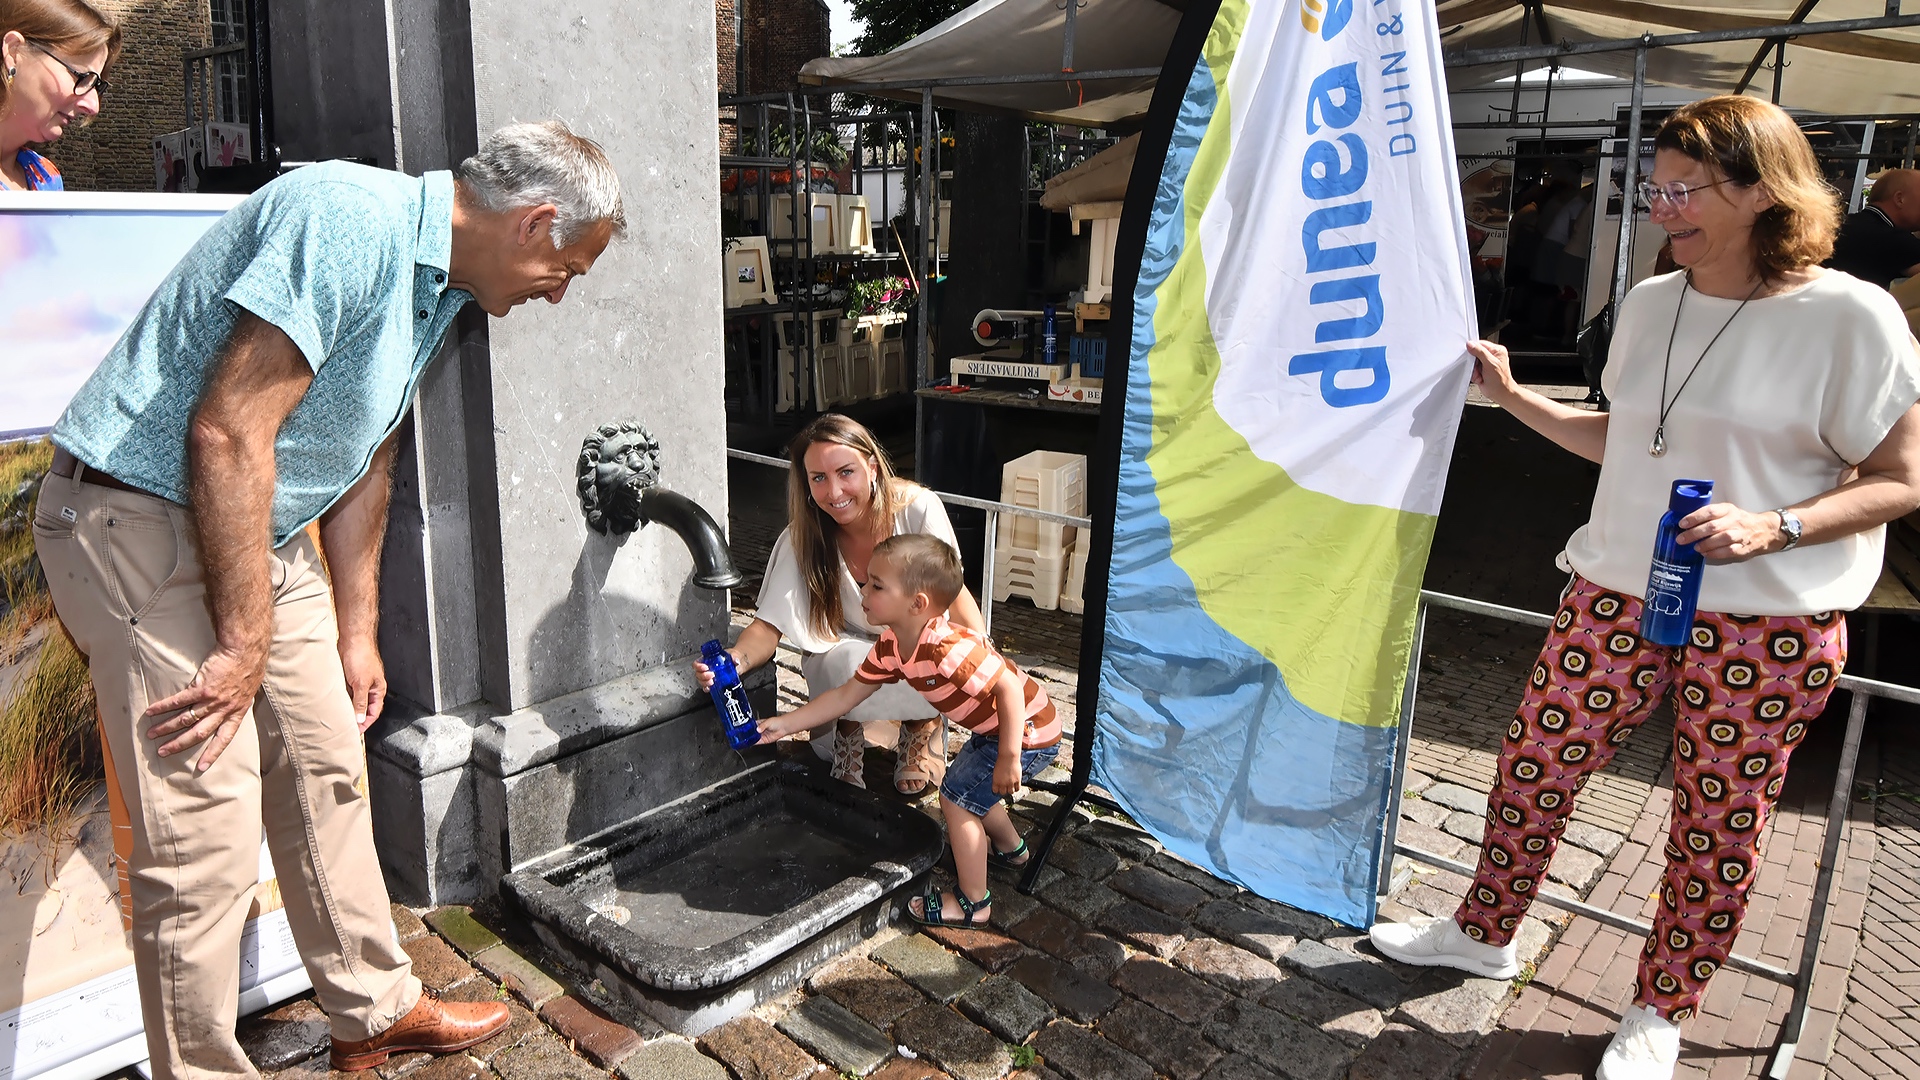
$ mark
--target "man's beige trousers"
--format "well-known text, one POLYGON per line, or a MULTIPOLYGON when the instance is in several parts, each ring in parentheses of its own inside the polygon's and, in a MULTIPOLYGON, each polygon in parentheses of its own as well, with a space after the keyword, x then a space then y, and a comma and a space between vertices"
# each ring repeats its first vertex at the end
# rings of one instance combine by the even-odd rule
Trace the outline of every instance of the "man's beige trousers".
POLYGON ((209 771, 195 773, 200 746, 163 758, 142 714, 148 705, 186 688, 216 645, 192 514, 165 500, 85 483, 82 468, 81 481, 49 474, 36 507, 33 534, 59 618, 88 659, 107 743, 134 835, 130 867, 133 943, 147 1039, 156 1078, 257 1077, 235 1038, 242 933, 259 875, 259 845, 264 828, 294 939, 337 1039, 360 1040, 376 1035, 413 1007, 421 989, 397 943, 372 835, 363 748, 338 657, 336 612, 315 548, 304 535, 272 554, 273 636, 265 679, 250 718, 209 771))

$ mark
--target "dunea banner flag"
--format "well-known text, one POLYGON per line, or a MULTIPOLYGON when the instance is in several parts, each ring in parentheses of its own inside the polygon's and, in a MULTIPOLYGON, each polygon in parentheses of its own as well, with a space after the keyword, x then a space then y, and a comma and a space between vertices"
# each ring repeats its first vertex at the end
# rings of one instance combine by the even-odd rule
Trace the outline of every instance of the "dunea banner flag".
POLYGON ((1360 926, 1371 921, 1396 730, 1421 581, 1470 368, 1464 345, 1476 332, 1441 56, 1431 0, 1221 0, 1190 71, 1175 48, 1150 120, 1167 148, 1152 190, 1136 174, 1126 213, 1148 215, 1131 321, 1093 760, 1094 778, 1172 851, 1260 894, 1360 926))

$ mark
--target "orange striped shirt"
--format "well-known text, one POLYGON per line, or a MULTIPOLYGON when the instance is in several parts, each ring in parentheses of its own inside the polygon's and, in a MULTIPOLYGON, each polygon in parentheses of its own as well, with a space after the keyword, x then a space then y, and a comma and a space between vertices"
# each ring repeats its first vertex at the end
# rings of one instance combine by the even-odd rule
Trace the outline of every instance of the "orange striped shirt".
POLYGON ((904 680, 949 719, 980 735, 997 733, 999 720, 994 687, 1002 672, 1010 671, 1022 681, 1025 706, 1024 750, 1053 746, 1061 740, 1062 724, 1050 699, 1035 679, 998 654, 976 630, 954 625, 943 614, 927 624, 912 655, 902 660, 898 640, 891 629, 885 630, 854 676, 863 683, 878 685, 904 680))

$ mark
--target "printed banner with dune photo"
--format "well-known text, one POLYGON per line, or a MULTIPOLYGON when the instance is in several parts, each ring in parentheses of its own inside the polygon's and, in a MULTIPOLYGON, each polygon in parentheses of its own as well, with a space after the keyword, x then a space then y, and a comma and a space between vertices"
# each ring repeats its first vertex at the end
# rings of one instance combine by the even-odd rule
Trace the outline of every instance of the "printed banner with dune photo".
POLYGON ((1361 927, 1371 923, 1399 713, 1422 577, 1470 370, 1464 345, 1476 332, 1442 61, 1431 3, 1424 0, 1225 0, 1187 8, 1185 67, 1177 41, 1142 142, 1165 153, 1138 158, 1125 213, 1146 218, 1131 312, 1093 762, 1094 778, 1173 852, 1257 893, 1361 927))
MULTIPOLYGON (((0 192, 0 359, 0 586, 0 1080, 90 1080, 147 1059, 143 1025, 129 939, 130 902, 126 872, 132 845, 130 819, 104 754, 85 662, 58 626, 32 547, 31 510, 53 455, 44 435, 169 271, 237 197, 0 192)), ((240 956, 243 1013, 300 992, 309 986, 291 935, 265 844, 240 956)))

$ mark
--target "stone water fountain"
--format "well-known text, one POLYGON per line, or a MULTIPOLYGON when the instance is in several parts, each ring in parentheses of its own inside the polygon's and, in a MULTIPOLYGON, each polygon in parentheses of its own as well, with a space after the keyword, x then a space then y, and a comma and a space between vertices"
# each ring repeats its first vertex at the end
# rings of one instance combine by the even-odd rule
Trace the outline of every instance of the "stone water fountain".
MULTIPOLYGON (((490 130, 515 119, 562 118, 606 148, 621 178, 631 229, 556 306, 534 303, 496 321, 469 307, 425 377, 403 433, 383 565, 381 645, 390 683, 389 707, 367 742, 376 835, 390 892, 408 905, 498 900, 584 975, 680 1031, 698 1032, 793 984, 807 969, 886 922, 903 885, 931 865, 940 837, 926 818, 758 750, 736 755, 688 666, 704 640, 727 635, 732 568, 717 521, 727 520, 714 18, 705 0, 462 0, 274 0, 271 81, 283 158, 364 157, 412 173, 452 167, 490 130)), ((748 678, 757 709, 773 707, 771 670, 748 678)))
MULTIPOLYGON (((501 888, 529 917, 538 938, 577 968, 676 1031, 701 1032, 797 986, 808 971, 891 922, 897 894, 931 868, 943 846, 933 821, 908 807, 831 780, 819 768, 775 761, 769 748, 736 755, 742 767, 732 776, 510 870, 501 888)), ((637 423, 606 424, 584 442, 576 475, 582 510, 590 527, 603 535, 624 536, 653 521, 668 526, 685 541, 695 563, 694 584, 720 590, 742 583, 718 526, 699 505, 659 485, 659 444, 637 423)), ((720 723, 709 714, 706 732, 694 731, 696 747, 680 733, 631 750, 642 753, 707 756, 720 723)), ((763 712, 773 704, 764 693, 755 707, 763 712)))

